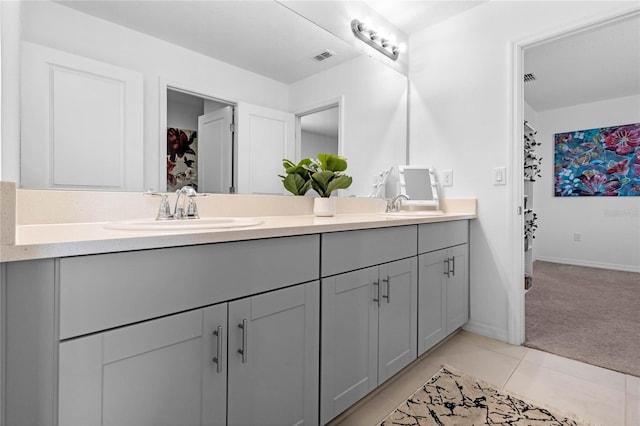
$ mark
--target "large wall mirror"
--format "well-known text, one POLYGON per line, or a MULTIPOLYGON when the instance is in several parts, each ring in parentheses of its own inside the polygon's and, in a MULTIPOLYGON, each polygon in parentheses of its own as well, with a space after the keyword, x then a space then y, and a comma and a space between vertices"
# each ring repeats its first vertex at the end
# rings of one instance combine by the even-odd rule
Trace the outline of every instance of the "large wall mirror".
POLYGON ((407 77, 275 1, 75 1, 20 2, 20 9, 21 103, 21 125, 19 187, 25 188, 112 190, 172 190, 170 173, 181 166, 180 179, 200 180, 200 192, 226 192, 283 194, 280 178, 282 158, 301 159, 303 146, 296 139, 304 113, 336 105, 331 122, 341 155, 347 157, 354 184, 343 195, 368 196, 378 172, 406 161, 407 77), (201 134, 231 131, 231 146, 209 145, 199 137, 197 117, 208 116, 214 111, 230 111, 231 126, 217 121, 201 134), (188 165, 198 164, 189 150, 215 160, 202 160, 196 171, 188 165), (179 151, 169 153, 172 140, 179 151))

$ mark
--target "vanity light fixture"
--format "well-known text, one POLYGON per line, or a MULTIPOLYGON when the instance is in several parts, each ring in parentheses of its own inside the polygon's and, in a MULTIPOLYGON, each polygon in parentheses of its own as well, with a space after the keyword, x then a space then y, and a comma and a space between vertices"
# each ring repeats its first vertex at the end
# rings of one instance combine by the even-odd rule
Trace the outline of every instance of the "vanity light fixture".
POLYGON ((352 31, 356 37, 374 48, 393 60, 397 60, 400 52, 400 48, 394 44, 393 44, 387 39, 381 36, 375 31, 366 27, 364 23, 354 18, 351 22, 351 27, 352 31))

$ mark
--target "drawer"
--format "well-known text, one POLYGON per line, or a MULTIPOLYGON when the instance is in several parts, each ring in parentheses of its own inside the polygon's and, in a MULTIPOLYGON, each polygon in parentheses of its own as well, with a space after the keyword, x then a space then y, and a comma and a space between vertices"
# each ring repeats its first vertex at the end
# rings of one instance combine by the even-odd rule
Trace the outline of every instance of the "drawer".
POLYGON ((325 277, 413 256, 417 255, 417 225, 339 232, 323 234, 322 239, 321 276, 325 277))
POLYGON ((319 279, 319 235, 300 236, 151 250, 65 258, 59 260, 60 304, 60 340, 233 299, 319 279))
POLYGON ((418 226, 418 253, 424 253, 461 244, 468 243, 469 237, 469 220, 459 220, 461 221, 440 222, 436 223, 422 224, 418 226))

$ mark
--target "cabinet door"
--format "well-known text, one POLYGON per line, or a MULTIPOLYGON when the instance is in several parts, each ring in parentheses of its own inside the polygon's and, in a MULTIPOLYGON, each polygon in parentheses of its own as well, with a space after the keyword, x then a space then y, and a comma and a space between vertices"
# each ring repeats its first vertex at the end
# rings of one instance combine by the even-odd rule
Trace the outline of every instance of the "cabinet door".
POLYGON ((317 281, 234 301, 229 304, 229 322, 228 425, 315 425, 318 419, 319 359, 319 287, 317 281))
POLYGON ((445 337, 446 311, 445 312, 446 296, 444 289, 444 281, 448 272, 447 265, 444 261, 447 255, 447 250, 445 249, 420 255, 418 259, 419 269, 418 300, 418 355, 421 355, 440 341, 445 337))
MULTIPOLYGON (((203 310, 197 310, 61 343, 59 355, 59 425, 177 425, 225 424, 224 407, 226 381, 222 380, 217 392, 211 386, 207 391, 208 400, 203 403, 203 372, 211 363, 209 343, 211 339, 203 331, 203 310), (209 406, 210 401, 215 401, 216 407, 209 406), (220 416, 216 421, 209 417, 220 416)), ((220 305, 216 314, 226 318, 226 305, 220 305)))
POLYGON ((468 265, 468 245, 465 244, 449 248, 447 255, 450 271, 446 280, 446 336, 467 322, 469 318, 469 288, 468 265))
POLYGON ((417 262, 415 257, 386 264, 380 267, 380 281, 381 303, 379 313, 379 326, 378 383, 380 384, 390 378, 417 357, 417 262))
POLYGON ((202 363, 203 378, 202 383, 202 424, 209 426, 226 426, 227 415, 227 338, 228 334, 227 319, 228 304, 224 303, 203 309, 203 330, 202 363))
POLYGON ((322 290, 321 407, 321 424, 325 424, 367 394, 377 386, 378 314, 379 293, 377 266, 322 279, 322 290))

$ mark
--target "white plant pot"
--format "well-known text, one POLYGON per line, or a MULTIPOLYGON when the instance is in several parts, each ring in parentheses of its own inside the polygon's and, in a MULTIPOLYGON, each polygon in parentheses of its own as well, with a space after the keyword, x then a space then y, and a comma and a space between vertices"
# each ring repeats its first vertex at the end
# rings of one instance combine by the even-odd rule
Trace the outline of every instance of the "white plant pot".
POLYGON ((314 199, 314 215, 321 217, 329 217, 334 216, 335 212, 335 199, 326 197, 318 197, 314 199))

